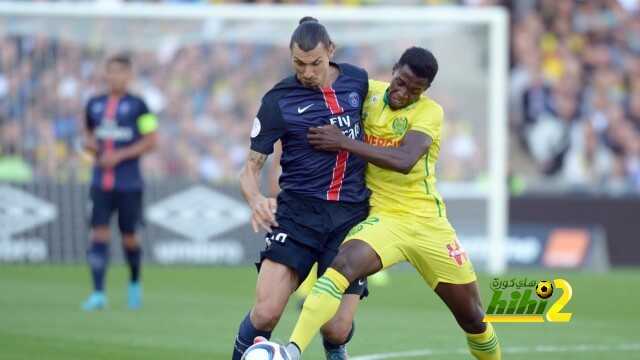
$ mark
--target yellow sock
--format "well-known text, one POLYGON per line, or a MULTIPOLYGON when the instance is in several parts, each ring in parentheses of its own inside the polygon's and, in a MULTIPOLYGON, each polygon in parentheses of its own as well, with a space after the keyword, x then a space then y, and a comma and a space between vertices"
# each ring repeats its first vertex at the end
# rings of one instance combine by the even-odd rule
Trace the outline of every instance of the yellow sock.
POLYGON ((301 299, 305 299, 311 291, 317 279, 317 264, 314 264, 307 277, 299 287, 295 293, 296 296, 301 299))
POLYGON ((304 303, 302 311, 291 336, 290 341, 295 343, 299 347, 302 353, 306 349, 313 338, 323 325, 331 319, 338 311, 343 293, 347 288, 349 284, 348 280, 341 274, 332 268, 329 268, 322 277, 318 279, 304 303))
POLYGON ((487 323, 487 327, 485 332, 480 334, 466 334, 469 348, 472 355, 479 360, 501 360, 501 351, 498 339, 491 323, 487 323))

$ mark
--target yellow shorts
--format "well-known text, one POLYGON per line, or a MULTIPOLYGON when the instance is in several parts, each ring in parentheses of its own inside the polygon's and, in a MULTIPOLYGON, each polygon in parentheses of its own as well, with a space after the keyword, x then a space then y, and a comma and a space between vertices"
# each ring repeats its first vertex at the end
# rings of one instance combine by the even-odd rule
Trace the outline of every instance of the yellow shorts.
POLYGON ((355 239, 362 240, 371 246, 381 259, 384 269, 403 261, 408 261, 422 276, 433 290, 441 282, 456 284, 466 284, 476 280, 475 271, 464 250, 459 243, 454 229, 445 217, 427 218, 417 218, 377 212, 372 212, 367 219, 354 227, 345 238, 344 242, 355 239))

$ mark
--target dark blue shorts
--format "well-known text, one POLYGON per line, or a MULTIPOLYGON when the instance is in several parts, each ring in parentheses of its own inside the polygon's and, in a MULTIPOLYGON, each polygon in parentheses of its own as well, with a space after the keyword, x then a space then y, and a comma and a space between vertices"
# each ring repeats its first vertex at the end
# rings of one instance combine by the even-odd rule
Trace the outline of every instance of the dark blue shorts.
MULTIPOLYGON (((302 197, 282 190, 277 199, 278 205, 276 217, 279 226, 265 236, 266 246, 260 255, 260 261, 257 266, 266 258, 294 269, 298 275, 300 281, 304 280, 308 275, 314 263, 318 262, 318 276, 322 275, 334 259, 343 240, 352 227, 358 224, 368 216, 369 208, 368 202, 356 203, 350 203, 332 202, 302 197)), ((346 293, 367 296, 366 279, 359 279, 351 284, 346 293)))
POLYGON ((114 212, 118 212, 118 226, 122 234, 130 234, 135 233, 138 225, 142 224, 143 202, 143 195, 142 191, 105 191, 95 187, 91 187, 90 196, 92 204, 91 213, 91 227, 109 225, 111 217, 114 212))

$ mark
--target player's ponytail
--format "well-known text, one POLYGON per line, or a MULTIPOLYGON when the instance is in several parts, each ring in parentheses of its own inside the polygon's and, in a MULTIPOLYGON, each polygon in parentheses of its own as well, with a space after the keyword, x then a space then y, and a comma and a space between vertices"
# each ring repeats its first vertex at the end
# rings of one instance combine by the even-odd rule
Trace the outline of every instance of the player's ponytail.
POLYGON ((299 20, 299 25, 304 23, 307 22, 314 22, 319 23, 319 22, 316 18, 309 16, 305 16, 299 20))
POLYGON ((292 49, 295 43, 302 50, 306 52, 314 49, 321 42, 327 50, 334 45, 325 27, 315 18, 308 16, 306 16, 299 20, 299 24, 292 35, 289 48, 292 49))

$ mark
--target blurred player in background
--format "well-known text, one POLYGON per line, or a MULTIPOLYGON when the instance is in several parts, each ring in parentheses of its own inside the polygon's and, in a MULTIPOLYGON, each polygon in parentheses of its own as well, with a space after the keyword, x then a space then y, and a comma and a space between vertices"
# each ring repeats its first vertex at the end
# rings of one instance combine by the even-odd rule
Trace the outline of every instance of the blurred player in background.
POLYGON ((439 104, 423 94, 431 85, 438 71, 438 64, 432 53, 422 48, 414 47, 405 51, 394 67, 391 84, 371 80, 364 107, 365 143, 344 136, 343 132, 331 125, 309 130, 309 141, 317 149, 334 152, 345 150, 369 162, 366 175, 367 186, 372 190, 370 216, 350 231, 330 267, 316 283, 306 301, 287 348, 293 359, 298 359, 320 327, 337 312, 342 295, 349 283, 355 279, 370 275, 403 261, 411 263, 449 308, 466 335, 470 352, 479 360, 497 360, 501 358, 501 350, 491 324, 483 322, 484 314, 472 265, 458 242, 455 231, 447 219, 444 203, 435 186, 435 167, 440 147, 443 111, 439 104))
POLYGON ((89 99, 86 108, 86 125, 85 148, 94 154, 96 160, 93 172, 90 194, 92 204, 91 217, 91 240, 87 257, 93 280, 93 292, 82 306, 88 311, 104 308, 107 303, 104 288, 105 276, 109 260, 110 220, 113 213, 118 212, 118 225, 121 233, 126 261, 130 269, 130 280, 128 288, 128 307, 135 310, 141 306, 142 292, 140 281, 141 257, 141 247, 136 235, 136 229, 142 220, 143 184, 139 161, 141 156, 155 148, 157 140, 156 130, 158 126, 157 120, 142 99, 128 92, 128 86, 132 78, 132 63, 127 55, 118 55, 108 59, 106 66, 106 79, 108 86, 108 93, 89 99))
MULTIPOLYGON (((252 224, 255 231, 265 230, 267 245, 260 258, 255 304, 240 325, 233 352, 233 360, 239 360, 246 349, 258 337, 269 338, 291 295, 308 274, 314 263, 318 262, 318 271, 321 275, 337 254, 339 246, 348 230, 367 217, 369 192, 364 183, 365 162, 345 152, 334 154, 314 150, 307 141, 308 128, 333 123, 354 138, 362 139, 361 109, 368 87, 367 72, 348 64, 338 64, 331 62, 335 47, 324 26, 312 18, 303 18, 291 37, 290 46, 295 74, 281 81, 264 96, 251 132, 251 147, 248 160, 241 173, 240 180, 242 191, 252 211, 252 224), (260 190, 260 174, 269 154, 273 153, 274 145, 279 139, 282 143, 280 190, 277 199, 265 197, 260 190)), ((322 328, 327 359, 346 359, 345 345, 353 333, 352 321, 361 295, 365 292, 366 281, 359 279, 346 289, 337 316, 322 328)))

